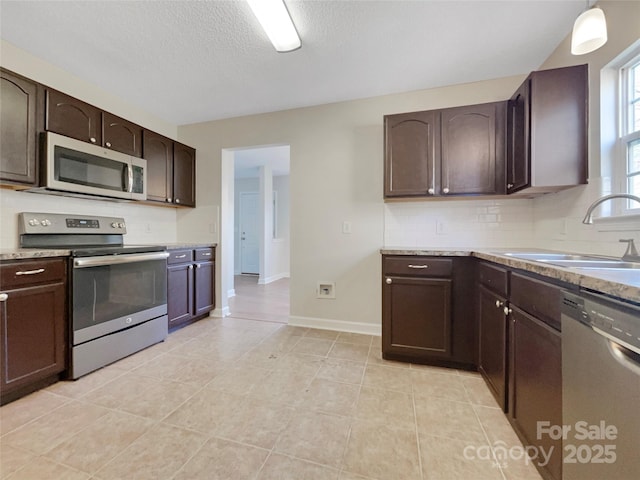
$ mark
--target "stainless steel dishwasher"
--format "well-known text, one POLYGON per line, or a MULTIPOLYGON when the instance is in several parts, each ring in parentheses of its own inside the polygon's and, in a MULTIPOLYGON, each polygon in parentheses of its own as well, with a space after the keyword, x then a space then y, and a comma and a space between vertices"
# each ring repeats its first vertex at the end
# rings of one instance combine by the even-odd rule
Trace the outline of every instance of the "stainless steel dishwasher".
MULTIPOLYGON (((562 324, 563 426, 563 480, 637 480, 640 476, 640 307, 602 295, 583 291, 579 294, 565 293, 563 303, 562 324)), ((561 434, 559 429, 546 428, 540 434, 561 434)))

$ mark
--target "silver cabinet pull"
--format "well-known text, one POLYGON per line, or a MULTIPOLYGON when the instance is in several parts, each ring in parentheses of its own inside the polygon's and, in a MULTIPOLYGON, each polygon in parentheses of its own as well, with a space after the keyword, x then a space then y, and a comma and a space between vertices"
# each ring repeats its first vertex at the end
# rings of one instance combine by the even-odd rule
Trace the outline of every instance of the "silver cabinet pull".
POLYGON ((25 275, 33 275, 42 273, 46 270, 44 268, 40 268, 40 269, 25 271, 19 271, 14 274, 18 276, 25 275))
POLYGON ((211 253, 209 252, 207 253, 201 253, 201 255, 206 256, 211 256, 211 253))
POLYGON ((167 202, 171 203, 172 202, 172 198, 170 197, 166 199, 166 203, 167 202))
POLYGON ((385 284, 392 284, 392 279, 390 278, 386 278, 385 282, 387 283, 385 284))
POLYGON ((434 188, 429 188, 428 190, 428 194, 433 195, 435 192, 434 188))
POLYGON ((188 255, 184 254, 181 254, 183 255, 178 255, 174 258, 179 259, 184 258, 188 255))
POLYGON ((512 313, 512 309, 511 309, 506 306, 503 309, 503 311, 505 315, 510 315, 508 314, 512 313))
POLYGON ((179 204, 180 203, 180 199, 176 198, 175 201, 176 204, 179 204))
POLYGON ((95 137, 91 137, 90 139, 91 143, 96 143, 96 141, 97 141, 95 137))
POLYGON ((188 268, 190 270, 194 269, 193 268, 193 265, 189 265, 188 268))
POLYGON ((450 189, 446 187, 443 189, 443 193, 446 194, 448 194, 450 190, 448 190, 450 189))
POLYGON ((509 189, 513 187, 514 185, 510 183, 508 185, 507 183, 507 188, 509 188, 509 189))
POLYGON ((8 298, 8 294, 4 293, 0 293, 0 302, 3 302, 7 300, 8 298))
POLYGON ((110 142, 106 142, 105 144, 107 147, 111 147, 112 146, 110 142))
POLYGON ((502 308, 500 307, 504 306, 504 302, 500 301, 501 300, 496 300, 495 304, 496 306, 496 308, 502 308))
POLYGON ((427 265, 417 265, 409 264, 408 266, 409 268, 418 269, 426 269, 430 267, 427 265))

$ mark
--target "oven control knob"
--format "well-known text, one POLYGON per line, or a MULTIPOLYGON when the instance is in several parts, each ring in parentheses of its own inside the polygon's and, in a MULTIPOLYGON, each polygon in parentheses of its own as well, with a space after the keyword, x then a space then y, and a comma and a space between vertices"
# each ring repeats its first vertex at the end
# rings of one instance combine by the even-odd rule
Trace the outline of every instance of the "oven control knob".
POLYGON ((119 228, 125 228, 125 223, 121 222, 118 224, 119 228))
POLYGON ((35 226, 40 225, 40 224, 39 220, 35 219, 30 219, 28 222, 30 226, 35 226))
POLYGON ((51 225, 51 221, 47 219, 45 219, 41 221, 41 225, 47 227, 45 226, 49 226, 51 225))
POLYGON ((118 222, 112 222, 111 224, 112 228, 118 228, 119 225, 118 222))

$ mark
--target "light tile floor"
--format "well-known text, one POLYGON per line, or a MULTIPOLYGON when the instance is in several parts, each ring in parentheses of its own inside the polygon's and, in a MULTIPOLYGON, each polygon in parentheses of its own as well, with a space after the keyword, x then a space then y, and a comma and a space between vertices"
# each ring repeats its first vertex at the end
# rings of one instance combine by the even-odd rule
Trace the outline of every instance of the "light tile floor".
POLYGON ((199 479, 356 480, 428 480, 541 479, 533 467, 519 460, 499 465, 491 459, 490 445, 517 446, 521 445, 478 374, 384 361, 380 354, 380 339, 376 337, 294 327, 268 322, 234 318, 207 318, 170 335, 167 340, 73 382, 61 382, 0 408, 0 478, 15 480, 199 479), (464 452, 477 454, 475 459, 466 459, 464 452))

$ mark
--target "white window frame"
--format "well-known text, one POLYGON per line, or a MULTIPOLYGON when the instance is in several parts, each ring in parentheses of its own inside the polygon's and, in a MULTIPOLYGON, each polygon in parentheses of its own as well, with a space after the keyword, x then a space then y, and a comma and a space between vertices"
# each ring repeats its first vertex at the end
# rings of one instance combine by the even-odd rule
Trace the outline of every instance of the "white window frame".
MULTIPOLYGON (((632 58, 625 63, 619 70, 619 85, 618 94, 616 99, 619 119, 618 126, 616 156, 613 172, 613 181, 617 191, 625 193, 635 193, 630 191, 629 185, 628 156, 628 147, 629 143, 640 139, 640 129, 636 131, 631 131, 632 114, 631 109, 632 97, 632 86, 630 80, 630 72, 631 68, 640 64, 640 48, 634 50, 632 58)), ((632 200, 626 202, 622 202, 619 212, 614 212, 619 215, 635 215, 640 214, 640 204, 632 200)), ((640 103, 640 98, 636 98, 635 101, 640 103)), ((635 175, 640 175, 640 171, 635 173, 635 175)), ((635 192, 636 195, 640 195, 640 192, 635 192)))

